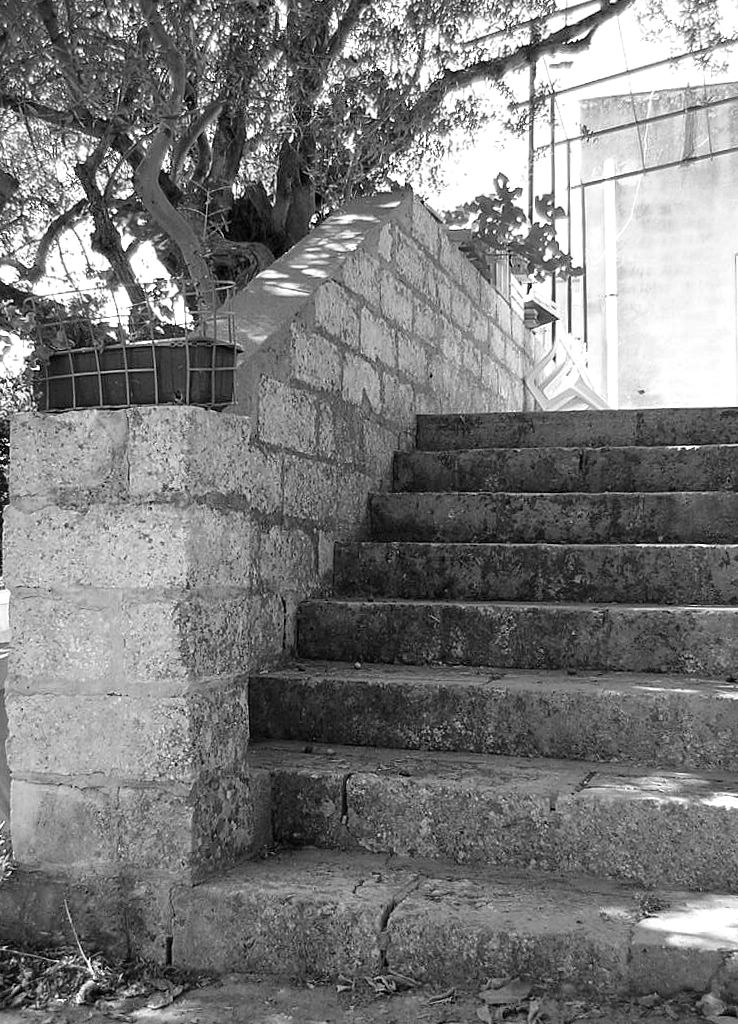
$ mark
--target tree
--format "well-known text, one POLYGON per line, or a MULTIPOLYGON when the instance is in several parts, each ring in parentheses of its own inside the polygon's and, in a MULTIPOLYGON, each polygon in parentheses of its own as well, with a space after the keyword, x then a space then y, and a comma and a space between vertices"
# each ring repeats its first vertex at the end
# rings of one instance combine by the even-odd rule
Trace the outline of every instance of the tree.
MULTIPOLYGON (((246 280, 304 235, 316 218, 350 198, 391 184, 420 161, 438 160, 453 128, 473 132, 494 110, 478 87, 491 85, 505 96, 508 75, 546 54, 578 52, 587 46, 597 29, 637 0, 591 0, 565 19, 556 13, 556 0, 98 0, 5 0, 0 23, 0 126, 4 146, 0 163, 0 268, 15 273, 14 287, 0 283, 0 301, 15 302, 40 281, 58 241, 74 232, 88 233, 92 250, 107 260, 109 283, 124 288, 136 308, 147 306, 136 254, 149 242, 167 271, 190 281, 197 302, 206 304, 218 279, 246 280)), ((670 19, 689 29, 694 43, 717 38, 715 0, 669 0, 670 19)))

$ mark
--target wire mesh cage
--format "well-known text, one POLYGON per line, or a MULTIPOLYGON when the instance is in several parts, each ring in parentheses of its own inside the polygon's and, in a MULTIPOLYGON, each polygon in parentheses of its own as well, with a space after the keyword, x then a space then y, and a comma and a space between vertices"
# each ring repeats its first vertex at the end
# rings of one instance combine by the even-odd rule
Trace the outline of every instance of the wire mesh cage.
POLYGON ((118 408, 134 405, 171 404, 196 405, 219 410, 233 402, 237 347, 233 326, 232 285, 219 283, 210 303, 203 305, 181 288, 173 300, 154 291, 141 303, 122 302, 109 292, 85 293, 84 312, 80 313, 80 298, 65 302, 67 296, 57 295, 34 322, 37 364, 34 376, 34 391, 39 411, 54 411, 89 408, 118 408))

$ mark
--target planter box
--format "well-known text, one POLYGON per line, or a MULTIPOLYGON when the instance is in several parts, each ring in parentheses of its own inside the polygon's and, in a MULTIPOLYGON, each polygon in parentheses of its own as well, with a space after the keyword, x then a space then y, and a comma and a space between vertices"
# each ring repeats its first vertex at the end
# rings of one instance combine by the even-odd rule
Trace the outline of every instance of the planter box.
POLYGON ((179 338, 101 348, 81 348, 55 353, 39 369, 33 385, 39 411, 50 411, 81 408, 118 408, 133 405, 176 404, 196 405, 219 409, 232 402, 236 348, 233 344, 219 343, 207 339, 179 338))

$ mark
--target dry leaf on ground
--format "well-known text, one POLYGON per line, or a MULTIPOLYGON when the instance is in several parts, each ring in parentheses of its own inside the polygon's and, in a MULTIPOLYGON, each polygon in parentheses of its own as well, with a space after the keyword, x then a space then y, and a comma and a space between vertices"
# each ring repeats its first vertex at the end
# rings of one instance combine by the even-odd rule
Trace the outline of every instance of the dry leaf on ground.
POLYGON ((532 984, 517 978, 513 978, 500 986, 486 987, 480 991, 479 998, 489 1006, 495 1006, 517 1004, 528 998, 532 990, 532 984))

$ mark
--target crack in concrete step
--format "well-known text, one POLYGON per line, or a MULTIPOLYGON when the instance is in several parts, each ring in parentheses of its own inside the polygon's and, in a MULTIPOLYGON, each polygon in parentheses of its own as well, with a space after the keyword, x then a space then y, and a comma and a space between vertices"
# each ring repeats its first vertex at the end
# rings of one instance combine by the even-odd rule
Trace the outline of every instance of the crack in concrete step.
POLYGON ((360 849, 378 853, 535 868, 550 872, 600 874, 651 885, 661 882, 696 889, 738 889, 738 858, 731 853, 738 818, 738 775, 712 772, 692 773, 599 764, 461 754, 343 747, 315 747, 307 755, 299 743, 273 742, 252 745, 248 761, 253 770, 270 773, 276 841, 299 845, 360 849))
POLYGON ((738 953, 738 896, 673 891, 659 887, 650 891, 602 881, 572 880, 452 866, 307 850, 245 864, 215 881, 177 889, 174 943, 176 965, 221 971, 240 971, 333 980, 342 972, 373 973, 377 960, 377 922, 398 893, 419 878, 419 882, 386 919, 387 957, 393 971, 434 985, 472 991, 489 976, 528 975, 555 989, 565 984, 596 995, 659 992, 665 995, 688 989, 704 991, 732 954, 738 953), (357 889, 357 876, 366 881, 357 889))

